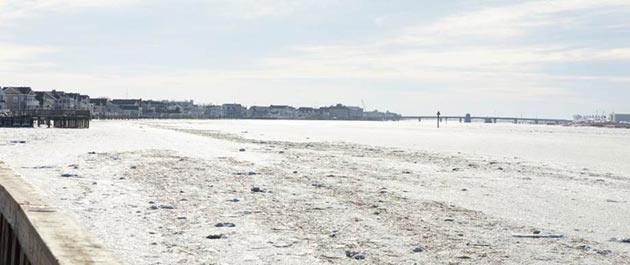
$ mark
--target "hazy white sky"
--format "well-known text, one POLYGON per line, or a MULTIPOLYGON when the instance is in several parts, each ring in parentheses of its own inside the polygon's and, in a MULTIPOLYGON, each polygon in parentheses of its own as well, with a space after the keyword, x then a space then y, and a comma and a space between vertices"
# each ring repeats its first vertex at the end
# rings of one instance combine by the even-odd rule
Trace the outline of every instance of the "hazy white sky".
POLYGON ((390 110, 406 114, 430 114, 439 108, 444 114, 509 115, 567 117, 575 113, 602 111, 630 112, 630 0, 575 0, 529 1, 469 0, 456 1, 380 0, 85 0, 0 0, 0 86, 26 85, 38 90, 54 89, 80 92, 95 96, 171 99, 191 99, 203 103, 239 102, 248 105, 286 104, 312 106, 340 103, 360 106, 363 99, 368 109, 390 110))

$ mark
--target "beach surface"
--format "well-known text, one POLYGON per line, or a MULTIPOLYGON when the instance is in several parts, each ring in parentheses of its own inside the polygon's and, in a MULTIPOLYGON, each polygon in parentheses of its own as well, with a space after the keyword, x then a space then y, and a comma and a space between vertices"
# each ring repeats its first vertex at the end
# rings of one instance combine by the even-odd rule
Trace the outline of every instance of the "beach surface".
POLYGON ((44 129, 0 129, 0 159, 49 197, 51 203, 66 210, 125 264, 630 264, 630 130, 532 125, 447 123, 437 130, 433 124, 414 121, 393 122, 213 120, 141 120, 137 121, 93 121, 89 130, 44 129))

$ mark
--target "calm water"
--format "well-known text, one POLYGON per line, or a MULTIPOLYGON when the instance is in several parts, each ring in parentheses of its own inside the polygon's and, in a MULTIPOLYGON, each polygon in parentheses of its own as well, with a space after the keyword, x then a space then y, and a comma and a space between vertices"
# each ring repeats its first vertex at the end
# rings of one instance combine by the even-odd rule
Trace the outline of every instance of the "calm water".
POLYGON ((460 153, 466 155, 487 157, 496 159, 517 157, 526 161, 534 162, 578 169, 587 168, 598 171, 630 176, 630 130, 624 129, 583 128, 540 125, 490 124, 475 123, 467 124, 452 122, 445 124, 438 130, 433 122, 402 121, 398 122, 326 121, 289 121, 237 120, 175 121, 158 121, 158 122, 173 125, 198 129, 217 130, 238 134, 249 138, 273 140, 304 141, 342 141, 354 143, 444 153, 460 153))

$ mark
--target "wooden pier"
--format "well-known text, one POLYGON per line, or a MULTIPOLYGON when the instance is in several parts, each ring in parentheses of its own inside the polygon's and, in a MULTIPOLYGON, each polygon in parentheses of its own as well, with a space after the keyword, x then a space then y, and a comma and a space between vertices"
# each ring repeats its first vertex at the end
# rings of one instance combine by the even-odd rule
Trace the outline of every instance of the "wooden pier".
POLYGON ((5 116, 0 116, 0 127, 31 128, 36 125, 39 127, 43 125, 56 128, 77 128, 75 129, 89 128, 91 117, 91 112, 86 110, 32 110, 30 111, 22 111, 12 112, 5 116))

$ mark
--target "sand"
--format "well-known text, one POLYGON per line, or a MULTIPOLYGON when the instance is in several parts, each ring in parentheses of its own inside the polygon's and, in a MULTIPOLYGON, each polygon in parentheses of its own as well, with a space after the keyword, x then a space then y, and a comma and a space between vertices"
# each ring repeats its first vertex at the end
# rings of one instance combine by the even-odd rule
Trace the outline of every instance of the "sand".
MULTIPOLYGON (((473 152, 440 152, 433 148, 405 148, 351 140, 318 139, 317 135, 268 135, 283 129, 273 121, 261 122, 245 131, 210 128, 205 122, 166 121, 94 121, 90 130, 24 129, 0 129, 0 158, 80 222, 126 264, 495 264, 630 264, 630 245, 619 240, 630 237, 630 180, 623 170, 601 170, 603 162, 589 168, 537 161, 524 156, 483 155, 473 152), (514 235, 561 235, 561 238, 522 238, 514 235)), ((341 130, 352 131, 354 123, 337 123, 341 130)), ((364 130, 357 130, 357 137, 370 138, 364 130)), ((374 123, 381 127, 395 123, 374 123)))

